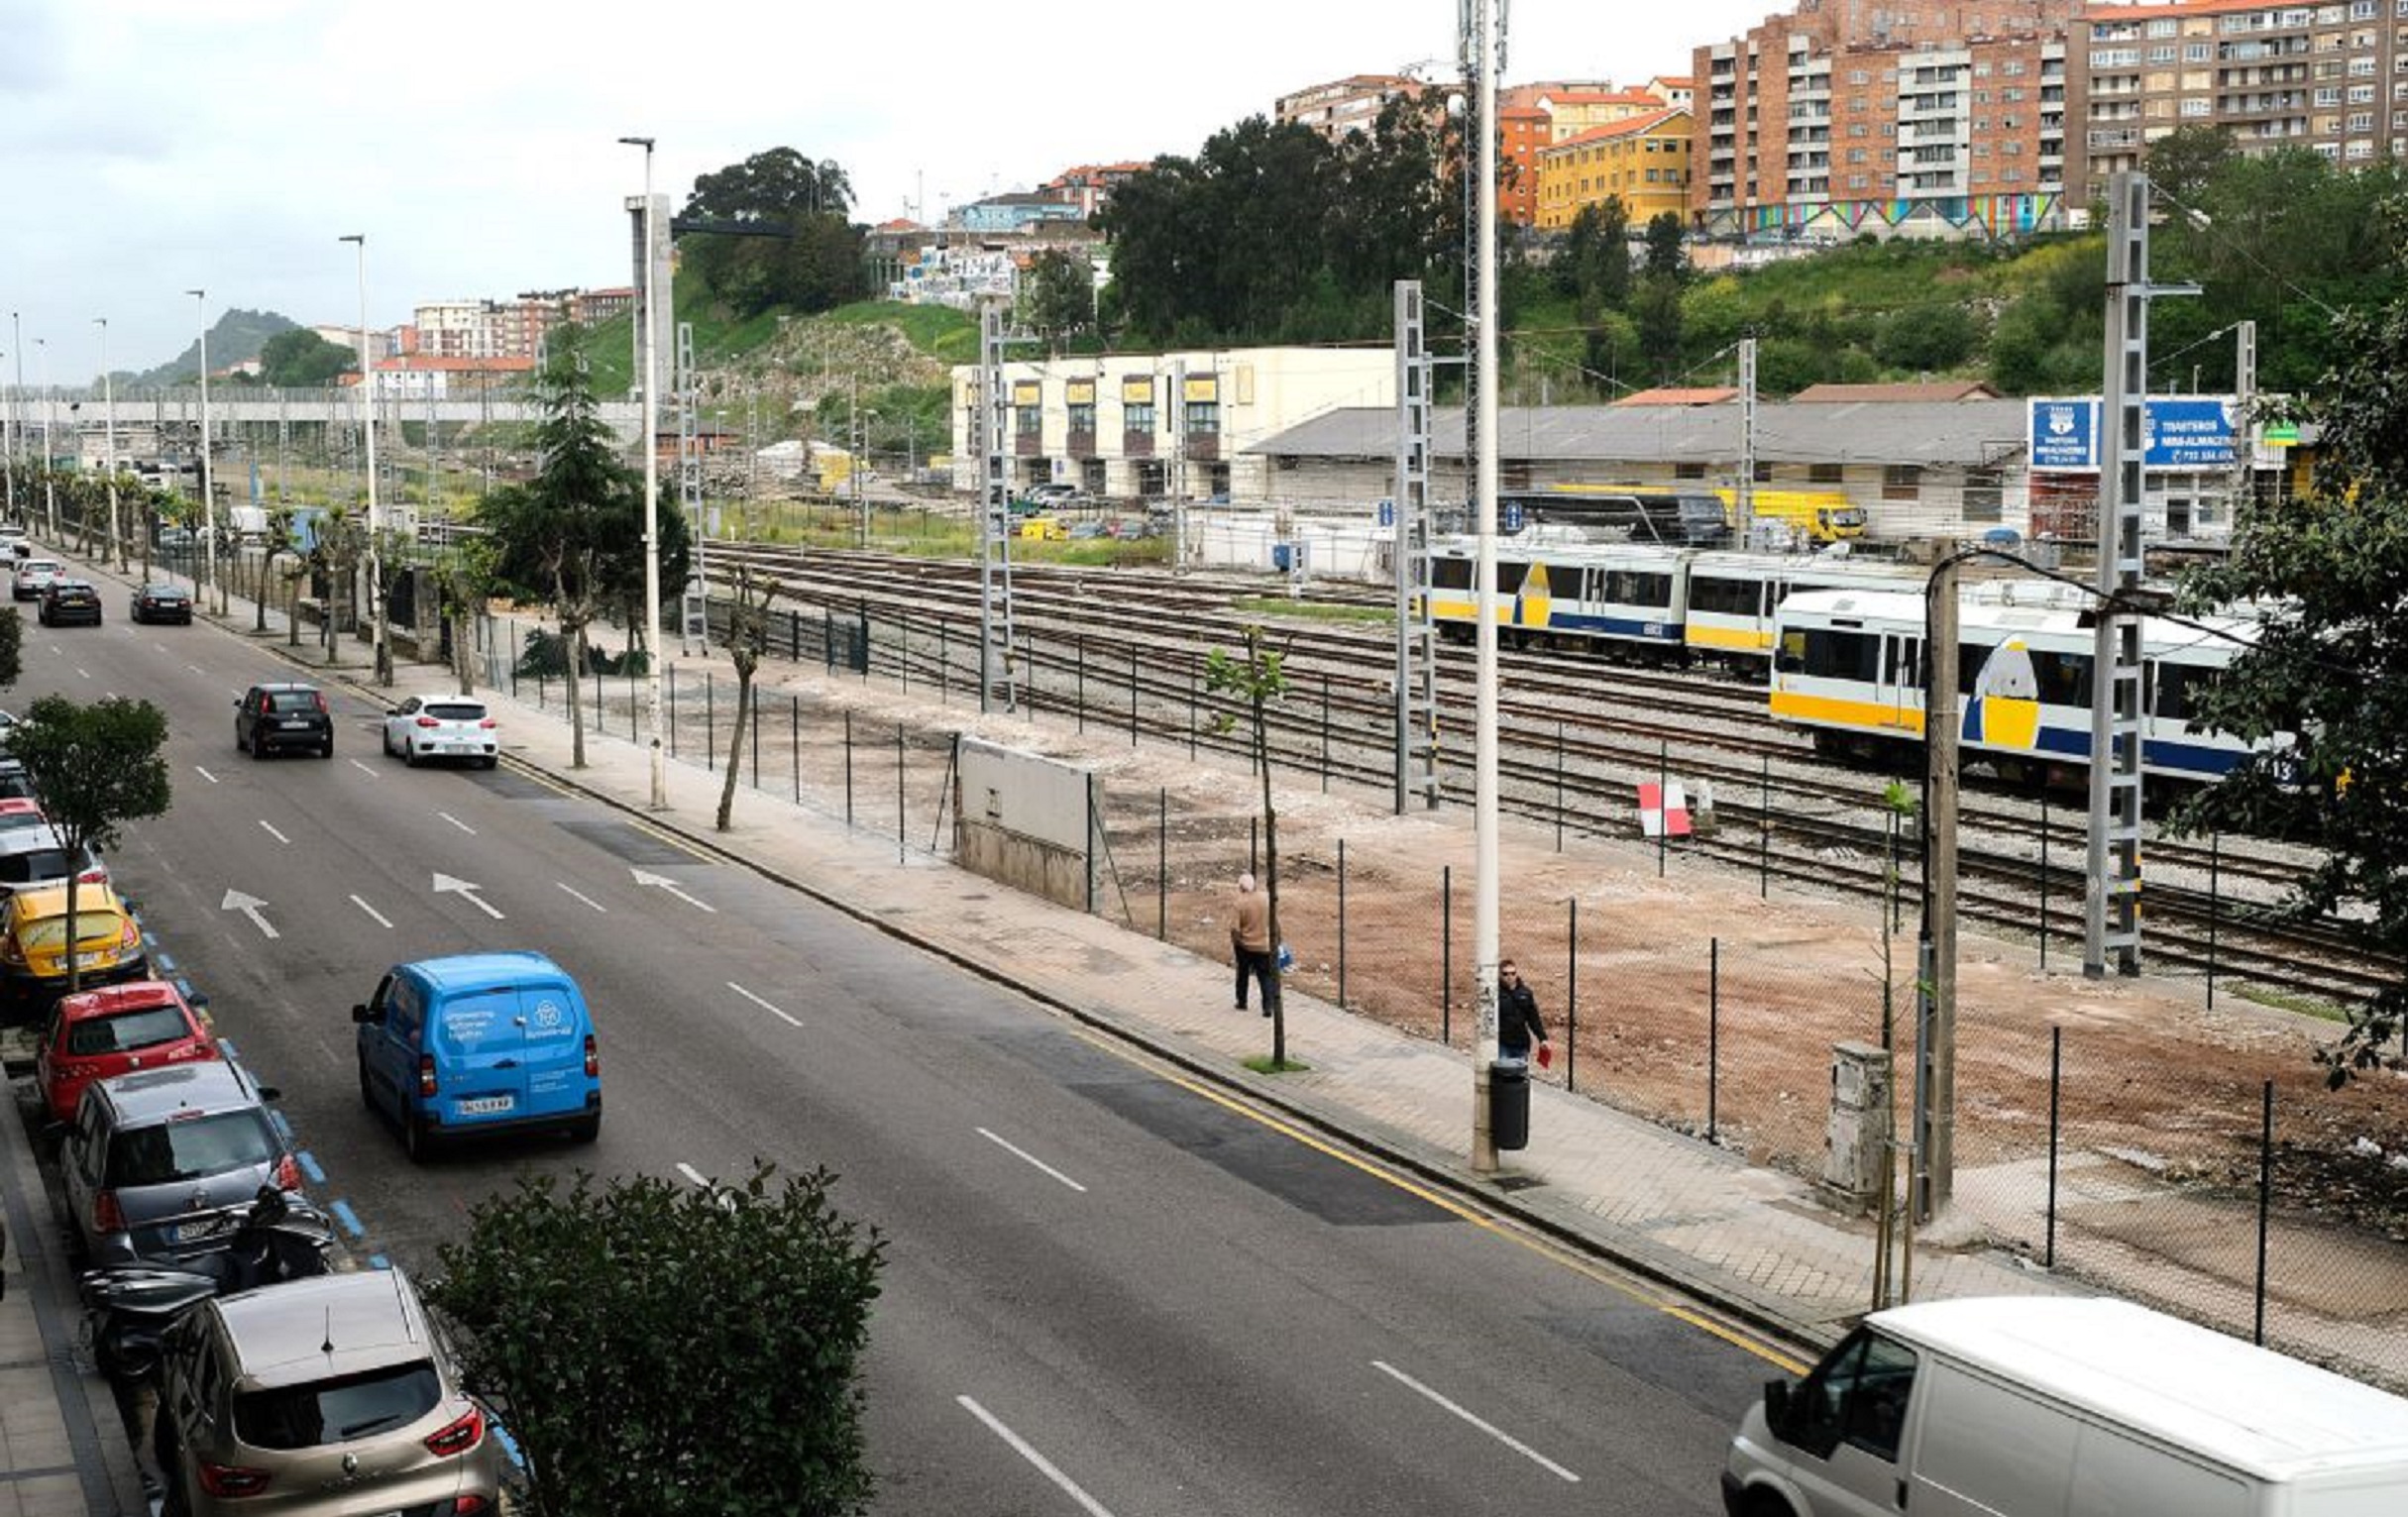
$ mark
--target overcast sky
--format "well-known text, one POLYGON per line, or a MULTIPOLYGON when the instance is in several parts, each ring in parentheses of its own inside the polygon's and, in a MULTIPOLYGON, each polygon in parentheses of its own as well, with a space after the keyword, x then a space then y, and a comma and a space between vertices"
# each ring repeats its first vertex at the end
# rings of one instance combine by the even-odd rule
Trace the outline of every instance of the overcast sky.
MULTIPOLYGON (((641 154, 615 137, 656 137, 655 185, 680 205, 696 176, 779 146, 843 164, 868 222, 1036 185, 1067 165, 1194 151, 1213 130, 1268 108, 1276 95, 1347 73, 1394 71, 1422 59, 1453 71, 1456 0, 1227 0, 1188 9, 1104 0, 841 5, 725 0, 572 5, 515 0, 0 0, 0 312, 21 312, 25 381, 82 382, 97 375, 103 316, 111 368, 139 372, 171 359, 196 333, 196 285, 211 320, 229 306, 275 310, 306 324, 357 320, 356 255, 339 236, 367 234, 369 317, 379 327, 406 321, 415 302, 630 281, 622 197, 641 190, 641 154)), ((1609 77, 1625 85, 1688 69, 1693 45, 1727 38, 1784 7, 1769 0, 1520 0, 1509 7, 1508 77, 1609 77)), ((13 379, 17 341, 0 328, 13 379)))

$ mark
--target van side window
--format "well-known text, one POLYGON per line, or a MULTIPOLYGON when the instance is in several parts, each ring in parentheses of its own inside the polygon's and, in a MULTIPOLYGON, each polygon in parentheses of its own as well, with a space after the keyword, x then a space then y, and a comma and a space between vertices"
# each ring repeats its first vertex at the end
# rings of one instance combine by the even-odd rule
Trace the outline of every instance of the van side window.
POLYGON ((1799 1389, 1798 1446, 1823 1459, 1844 1442, 1892 1463, 1897 1459, 1915 1369, 1913 1352, 1876 1335, 1860 1331, 1826 1358, 1799 1389))

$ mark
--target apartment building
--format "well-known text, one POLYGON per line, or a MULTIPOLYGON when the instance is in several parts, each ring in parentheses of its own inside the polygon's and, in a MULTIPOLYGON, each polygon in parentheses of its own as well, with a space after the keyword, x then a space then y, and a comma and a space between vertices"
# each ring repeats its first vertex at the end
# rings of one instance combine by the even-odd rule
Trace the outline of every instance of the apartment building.
POLYGON ((1622 89, 1574 89, 1542 92, 1533 103, 1548 114, 1552 140, 1557 143, 1597 127, 1664 110, 1671 103, 1647 88, 1622 89))
POLYGON ((2077 23, 2076 162, 2067 188, 2083 204, 2103 192, 2109 174, 2139 167, 2150 143, 2184 126, 2226 128, 2244 153, 2305 147, 2345 166, 2362 166, 2408 146, 2408 0, 2326 0, 2322 3, 2269 4, 2261 0, 2180 0, 2167 4, 2093 6, 2077 23))
POLYGON ((1499 128, 1499 151, 1502 179, 1499 189, 1499 216, 1506 224, 1527 227, 1537 223, 1540 199, 1541 166, 1539 154, 1552 140, 1549 113, 1535 105, 1513 106, 1500 103, 1497 112, 1499 128))
POLYGON ((2068 78, 2064 0, 2019 5, 2002 0, 1994 5, 1824 6, 1770 20, 1742 38, 1697 49, 1694 58, 1700 102, 1694 117, 1689 214, 1693 230, 1710 237, 1843 240, 1859 236, 2000 236, 2066 225, 2068 78))
POLYGON ((1583 208, 1620 198, 1632 229, 1641 228, 1660 213, 1685 214, 1690 191, 1691 120, 1688 111, 1662 109, 1588 129, 1540 150, 1538 227, 1552 231, 1568 228, 1583 208))
POLYGON ((1113 192, 1131 177, 1146 170, 1149 164, 1137 162, 1123 162, 1107 164, 1083 164, 1066 169, 1040 187, 1040 192, 1071 205, 1080 219, 1091 218, 1108 204, 1113 192))
POLYGON ((1369 133, 1388 100, 1417 98, 1425 87, 1413 78, 1391 74, 1361 74, 1309 87, 1281 97, 1274 102, 1273 123, 1302 125, 1336 144, 1353 132, 1369 133))
POLYGON ((413 322, 401 329, 400 353, 437 360, 532 360, 540 350, 544 333, 568 319, 586 327, 634 311, 636 291, 630 286, 500 301, 487 299, 428 302, 414 307, 413 322))

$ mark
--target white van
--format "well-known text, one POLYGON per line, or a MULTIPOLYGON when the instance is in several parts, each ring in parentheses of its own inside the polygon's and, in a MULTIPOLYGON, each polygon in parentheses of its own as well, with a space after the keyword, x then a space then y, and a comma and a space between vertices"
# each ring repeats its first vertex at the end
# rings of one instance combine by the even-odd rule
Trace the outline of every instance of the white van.
POLYGON ((1873 1315, 1797 1385, 1775 1380, 1741 1422, 1721 1480, 1724 1506, 1735 1517, 2400 1517, 2408 1512, 2408 1400, 2141 1307, 2110 1299, 2032 1297, 1954 1300, 1908 1306, 1873 1315))

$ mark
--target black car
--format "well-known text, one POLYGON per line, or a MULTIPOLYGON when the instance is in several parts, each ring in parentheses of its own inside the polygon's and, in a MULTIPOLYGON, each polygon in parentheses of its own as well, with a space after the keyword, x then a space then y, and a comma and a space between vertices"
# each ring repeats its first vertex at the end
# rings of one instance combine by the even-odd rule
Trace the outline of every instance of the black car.
POLYGON ((171 584, 159 583, 141 586, 134 591, 131 605, 131 616, 136 623, 174 622, 188 624, 192 621, 193 609, 192 599, 185 590, 171 584))
POLYGON ((56 626, 79 622, 100 626, 103 617, 101 601, 96 588, 87 581, 59 579, 54 581, 43 591, 37 619, 45 626, 56 626))
POLYGON ((333 757, 334 733, 330 708, 323 693, 313 686, 295 682, 253 685, 236 703, 236 746, 259 760, 278 751, 315 750, 322 759, 333 757))

